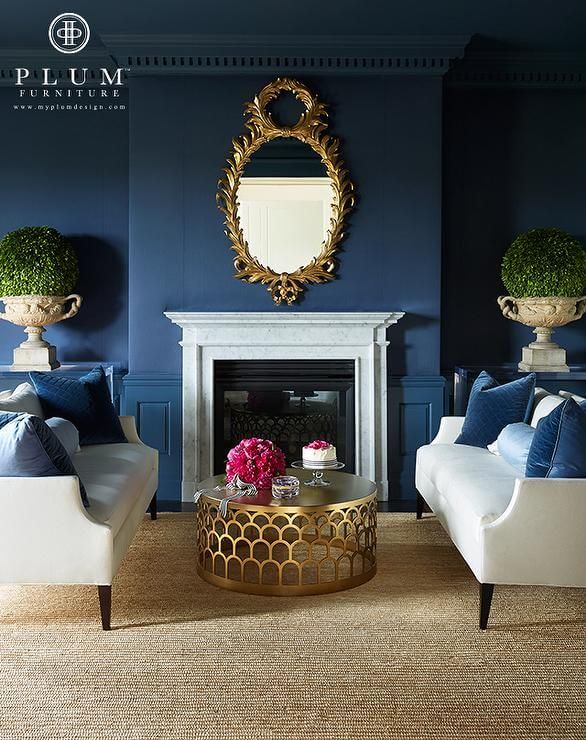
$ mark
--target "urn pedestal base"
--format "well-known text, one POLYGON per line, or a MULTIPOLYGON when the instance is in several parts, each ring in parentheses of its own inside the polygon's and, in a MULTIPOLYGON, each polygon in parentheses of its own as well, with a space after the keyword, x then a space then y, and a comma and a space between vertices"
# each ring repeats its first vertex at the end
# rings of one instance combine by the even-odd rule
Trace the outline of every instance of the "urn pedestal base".
POLYGON ((60 363, 56 358, 56 348, 53 344, 46 347, 34 349, 25 349, 18 347, 13 350, 13 363, 10 368, 15 371, 49 371, 60 367, 60 363))
POLYGON ((536 346, 539 343, 533 343, 528 346, 522 348, 522 359, 518 366, 519 370, 525 372, 569 372, 570 370, 566 362, 566 350, 554 343, 550 343, 550 347, 536 346))
POLYGON ((13 350, 13 363, 10 370, 19 371, 51 371, 61 366, 56 357, 56 347, 42 339, 44 327, 28 327, 24 330, 28 335, 28 339, 13 350))

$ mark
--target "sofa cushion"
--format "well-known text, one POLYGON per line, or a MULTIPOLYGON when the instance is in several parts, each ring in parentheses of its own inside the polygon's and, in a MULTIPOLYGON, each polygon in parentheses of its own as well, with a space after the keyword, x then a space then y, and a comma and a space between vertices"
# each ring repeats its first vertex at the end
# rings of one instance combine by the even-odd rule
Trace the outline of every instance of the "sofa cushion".
POLYGON ((495 441, 500 433, 508 424, 527 421, 533 403, 536 375, 532 373, 520 379, 501 385, 484 370, 478 377, 472 387, 466 415, 461 433, 454 443, 461 445, 470 445, 483 448, 495 441))
POLYGON ((506 426, 499 435, 497 441, 498 452, 506 462, 514 468, 521 477, 525 477, 525 473, 528 455, 533 439, 536 430, 530 425, 523 423, 514 423, 506 426))
POLYGON ((568 398, 538 424, 528 456, 526 473, 528 477, 553 478, 586 478, 586 403, 578 405, 572 398, 568 398))
POLYGON ((562 403, 564 399, 558 395, 549 394, 540 399, 535 406, 532 414, 530 423, 533 428, 537 428, 539 421, 548 415, 558 406, 562 403))
POLYGON ((76 467, 84 482, 90 503, 90 513, 93 518, 112 527, 114 537, 133 508, 146 483, 156 466, 156 451, 141 444, 127 443, 84 446, 73 458, 76 467))
MULTIPOLYGON (((57 437, 40 417, 24 413, 0 412, 0 476, 17 477, 79 476, 67 452, 57 437)), ((80 494, 84 506, 88 506, 88 501, 82 480, 80 479, 80 494)))
POLYGON ((505 511, 511 499, 518 474, 502 457, 491 454, 487 449, 470 446, 450 444, 431 444, 419 449, 417 463, 419 474, 423 473, 457 517, 465 517, 478 527, 482 524, 489 523, 497 518, 505 511))
POLYGON ((41 419, 45 419, 41 403, 36 392, 32 385, 28 383, 22 383, 16 387, 13 391, 9 390, 0 392, 0 411, 21 413, 25 413, 40 417, 41 419))
POLYGON ((586 402, 586 397, 581 396, 573 393, 569 391, 559 390, 559 395, 565 399, 572 398, 577 403, 581 403, 586 402))
POLYGON ((30 375, 40 399, 46 417, 58 416, 67 419, 75 425, 79 432, 81 445, 105 444, 126 442, 117 413, 112 403, 104 370, 100 365, 79 379, 67 377, 53 373, 31 372, 30 375))

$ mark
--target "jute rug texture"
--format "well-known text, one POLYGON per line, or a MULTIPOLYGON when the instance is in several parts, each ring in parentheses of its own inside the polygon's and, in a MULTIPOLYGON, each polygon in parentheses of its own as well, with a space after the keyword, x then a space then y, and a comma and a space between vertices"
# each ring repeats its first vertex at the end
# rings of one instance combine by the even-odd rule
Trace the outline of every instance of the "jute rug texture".
POLYGON ((586 736, 586 594, 580 589, 496 587, 489 631, 482 633, 477 630, 477 583, 433 516, 417 522, 414 515, 379 514, 378 573, 372 581, 358 588, 329 596, 272 598, 231 593, 203 583, 195 573, 194 514, 162 514, 156 522, 145 519, 113 587, 113 632, 101 632, 95 587, 0 586, 0 739, 15 740, 22 738, 134 738, 141 740, 164 738, 241 739, 285 738, 453 740, 462 739, 584 740, 586 736))

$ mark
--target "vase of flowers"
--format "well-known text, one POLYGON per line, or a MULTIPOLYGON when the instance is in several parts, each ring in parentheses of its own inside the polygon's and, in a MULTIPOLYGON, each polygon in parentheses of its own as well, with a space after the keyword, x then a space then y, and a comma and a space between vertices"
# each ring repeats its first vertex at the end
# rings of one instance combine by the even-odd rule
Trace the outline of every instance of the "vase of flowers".
POLYGON ((227 457, 226 474, 227 483, 233 482, 237 475, 240 481, 254 485, 259 489, 270 489, 273 476, 284 475, 286 468, 285 454, 272 441, 253 437, 248 439, 243 439, 240 443, 230 450, 227 457))

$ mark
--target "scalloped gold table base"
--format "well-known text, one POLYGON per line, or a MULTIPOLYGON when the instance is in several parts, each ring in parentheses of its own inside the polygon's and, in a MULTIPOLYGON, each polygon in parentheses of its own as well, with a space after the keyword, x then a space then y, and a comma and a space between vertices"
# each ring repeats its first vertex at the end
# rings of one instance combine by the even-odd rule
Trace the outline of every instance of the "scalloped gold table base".
MULTIPOLYGON (((229 503, 227 517, 220 516, 219 503, 222 496, 203 495, 199 501, 197 515, 197 572, 207 582, 226 589, 252 594, 279 596, 290 596, 324 594, 355 587, 371 579, 376 574, 376 520, 377 514, 376 487, 374 483, 350 474, 332 473, 332 485, 326 492, 314 493, 305 489, 294 502, 281 505, 273 500, 269 492, 260 491, 257 498, 243 498, 229 503)), ((219 477, 201 485, 210 489, 220 481, 219 477)))

